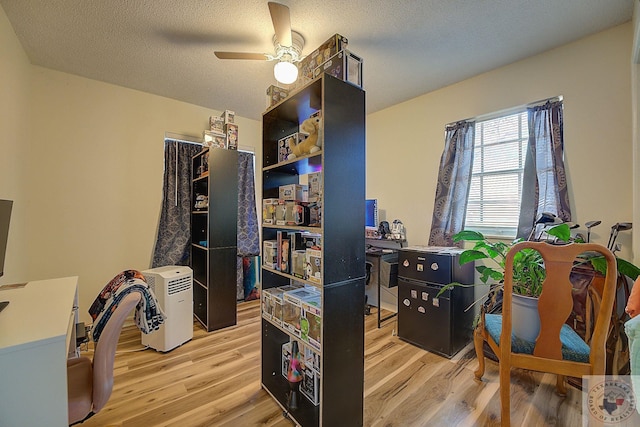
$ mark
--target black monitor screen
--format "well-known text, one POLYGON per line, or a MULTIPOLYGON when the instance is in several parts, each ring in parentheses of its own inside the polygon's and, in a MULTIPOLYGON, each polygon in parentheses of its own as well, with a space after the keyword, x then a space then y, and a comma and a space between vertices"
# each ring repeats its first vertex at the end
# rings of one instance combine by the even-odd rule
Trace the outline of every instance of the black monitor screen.
POLYGON ((0 200, 0 276, 4 275, 4 265, 10 220, 13 201, 7 200, 0 200))
POLYGON ((378 227, 378 216, 377 203, 377 199, 367 199, 366 204, 365 227, 378 227))

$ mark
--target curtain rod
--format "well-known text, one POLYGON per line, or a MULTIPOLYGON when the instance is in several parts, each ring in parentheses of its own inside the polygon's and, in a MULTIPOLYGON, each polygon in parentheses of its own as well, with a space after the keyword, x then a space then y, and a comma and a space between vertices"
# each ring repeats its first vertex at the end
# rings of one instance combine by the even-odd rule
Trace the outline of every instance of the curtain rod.
MULTIPOLYGON (((165 140, 169 139, 170 140, 182 143, 185 143, 197 145, 203 145, 203 141, 201 138, 189 135, 180 134, 169 132, 165 132, 165 140)), ((251 153, 255 153, 255 148, 250 146, 238 145, 238 151, 246 152, 251 153)))
POLYGON ((534 107, 538 106, 543 105, 548 102, 555 102, 563 100, 563 95, 558 96, 536 101, 518 106, 509 108, 502 110, 490 113, 479 115, 475 117, 459 120, 446 124, 445 127, 456 124, 462 122, 469 122, 467 121, 475 122, 488 120, 499 117, 526 110, 528 108, 534 107))

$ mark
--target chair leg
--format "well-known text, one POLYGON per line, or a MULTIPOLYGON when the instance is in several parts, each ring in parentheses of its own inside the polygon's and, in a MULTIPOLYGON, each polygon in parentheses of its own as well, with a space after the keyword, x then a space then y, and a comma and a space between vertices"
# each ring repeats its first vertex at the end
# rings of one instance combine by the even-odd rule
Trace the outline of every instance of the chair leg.
POLYGON ((499 364, 500 397, 501 403, 501 426, 506 427, 510 427, 510 367, 505 363, 501 360, 499 364))
POLYGON ((556 389, 556 393, 561 396, 566 396, 567 394, 567 390, 566 386, 565 377, 564 375, 557 375, 556 389))
POLYGON ((482 325, 478 325, 474 331, 474 345, 478 362, 478 369, 474 372, 476 379, 480 380, 484 374, 485 370, 485 360, 483 348, 484 339, 482 333, 480 329, 482 325))

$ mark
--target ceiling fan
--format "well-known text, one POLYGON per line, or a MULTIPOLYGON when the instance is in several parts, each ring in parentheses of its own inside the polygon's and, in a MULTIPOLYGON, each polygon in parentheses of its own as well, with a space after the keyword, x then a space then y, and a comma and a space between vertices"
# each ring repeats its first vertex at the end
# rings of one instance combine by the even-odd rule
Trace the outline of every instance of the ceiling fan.
POLYGON ((290 13, 289 7, 275 2, 268 2, 269 9, 275 32, 273 40, 275 55, 263 53, 224 52, 218 51, 213 52, 218 59, 262 60, 278 60, 274 68, 274 75, 277 81, 284 84, 291 84, 297 79, 298 71, 297 66, 294 64, 302 59, 302 51, 305 42, 303 36, 299 33, 291 30, 290 13))

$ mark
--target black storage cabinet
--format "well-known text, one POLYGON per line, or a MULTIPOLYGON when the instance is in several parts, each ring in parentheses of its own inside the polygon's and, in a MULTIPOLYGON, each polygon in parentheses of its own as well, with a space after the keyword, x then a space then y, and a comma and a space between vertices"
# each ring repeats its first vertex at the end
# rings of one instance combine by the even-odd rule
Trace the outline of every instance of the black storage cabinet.
POLYGON ((465 311, 474 302, 474 288, 456 286, 437 297, 436 296, 443 286, 452 282, 472 284, 474 277, 474 266, 471 262, 460 267, 459 256, 461 251, 451 250, 443 252, 435 249, 410 247, 399 250, 398 271, 398 336, 404 340, 427 350, 449 358, 453 356, 471 340, 474 313, 473 307, 465 311))

